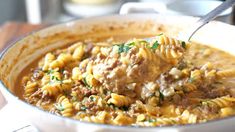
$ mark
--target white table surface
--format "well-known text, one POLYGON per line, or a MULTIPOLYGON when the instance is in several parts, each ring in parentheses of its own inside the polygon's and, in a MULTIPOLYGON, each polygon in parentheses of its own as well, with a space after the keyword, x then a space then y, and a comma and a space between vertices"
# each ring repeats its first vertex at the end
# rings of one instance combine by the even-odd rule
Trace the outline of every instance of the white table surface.
POLYGON ((31 122, 26 121, 26 119, 20 115, 17 114, 17 108, 14 108, 16 107, 10 104, 7 104, 6 106, 1 109, 0 110, 0 132, 38 132, 38 130, 29 123, 31 122))

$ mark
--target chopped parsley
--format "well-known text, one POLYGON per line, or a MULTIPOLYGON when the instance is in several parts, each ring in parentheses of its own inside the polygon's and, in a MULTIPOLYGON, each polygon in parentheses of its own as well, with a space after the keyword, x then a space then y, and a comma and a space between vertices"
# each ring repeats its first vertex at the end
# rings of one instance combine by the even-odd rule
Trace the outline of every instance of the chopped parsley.
POLYGON ((161 33, 156 36, 160 36, 164 34, 162 33, 161 33))
POLYGON ((159 44, 157 40, 153 43, 153 44, 151 48, 152 50, 156 50, 158 48, 159 44))
POLYGON ((116 106, 114 105, 116 104, 110 103, 107 104, 110 108, 118 110, 119 109, 124 111, 128 111, 129 107, 125 106, 120 107, 116 106))
POLYGON ((83 111, 84 111, 88 108, 84 106, 83 106, 82 105, 80 109, 83 111))
POLYGON ((123 52, 127 53, 131 48, 132 47, 126 46, 123 47, 123 52))
POLYGON ((123 52, 124 52, 124 44, 117 45, 118 47, 118 52, 119 54, 123 52))
POLYGON ((47 73, 47 75, 50 75, 50 82, 48 83, 52 84, 54 83, 58 83, 62 84, 62 80, 61 80, 57 77, 52 74, 56 71, 52 70, 48 70, 47 73))
POLYGON ((156 119, 149 119, 148 122, 153 123, 151 122, 156 122, 156 119))
POLYGON ((53 75, 50 75, 50 84, 57 83, 58 83, 62 84, 62 80, 61 80, 57 77, 53 75))
POLYGON ((56 81, 61 82, 61 80, 57 77, 53 75, 51 77, 51 81, 56 81))
POLYGON ((160 102, 164 101, 164 97, 163 93, 159 91, 159 98, 160 102))
POLYGON ((47 73, 48 75, 54 73, 54 70, 48 70, 47 73))
POLYGON ((55 106, 57 110, 62 111, 66 110, 65 109, 62 104, 58 104, 58 103, 53 106, 55 106))
POLYGON ((97 99, 95 98, 92 96, 91 96, 88 98, 92 101, 95 101, 97 99))
POLYGON ((60 69, 59 72, 63 73, 65 70, 66 69, 60 69))
POLYGON ((132 43, 128 43, 124 44, 125 43, 121 44, 115 45, 118 46, 118 52, 119 54, 123 52, 127 53, 135 44, 135 42, 130 42, 132 43))
POLYGON ((186 49, 186 44, 183 40, 181 43, 181 44, 184 49, 186 49))
POLYGON ((51 80, 60 81, 58 77, 54 76, 51 76, 51 80))
MULTIPOLYGON (((119 54, 124 52, 127 53, 134 45, 135 47, 135 42, 131 42, 129 43, 125 43, 114 45, 117 46, 118 46, 118 52, 119 54)), ((146 47, 147 45, 147 48, 153 49, 151 50, 156 50, 158 48, 159 44, 160 43, 156 40, 151 47, 149 43, 150 40, 146 39, 139 42, 140 43, 147 43, 146 47)), ((163 34, 158 34, 161 35, 163 34)))
POLYGON ((135 46, 135 42, 131 42, 129 43, 125 44, 128 46, 135 46))
POLYGON ((93 87, 89 85, 86 79, 86 77, 82 79, 82 80, 85 85, 86 86, 90 89, 93 87))

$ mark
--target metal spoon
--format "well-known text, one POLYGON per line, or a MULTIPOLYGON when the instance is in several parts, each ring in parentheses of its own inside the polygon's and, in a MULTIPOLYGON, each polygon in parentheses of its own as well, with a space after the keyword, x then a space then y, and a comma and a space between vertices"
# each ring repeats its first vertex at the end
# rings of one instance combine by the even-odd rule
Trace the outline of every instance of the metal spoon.
POLYGON ((186 41, 190 41, 190 40, 195 33, 202 27, 206 24, 210 22, 210 21, 214 19, 221 13, 225 10, 229 8, 230 7, 231 7, 235 4, 235 0, 227 0, 220 5, 211 11, 200 19, 190 28, 184 32, 181 32, 178 37, 178 39, 186 41))

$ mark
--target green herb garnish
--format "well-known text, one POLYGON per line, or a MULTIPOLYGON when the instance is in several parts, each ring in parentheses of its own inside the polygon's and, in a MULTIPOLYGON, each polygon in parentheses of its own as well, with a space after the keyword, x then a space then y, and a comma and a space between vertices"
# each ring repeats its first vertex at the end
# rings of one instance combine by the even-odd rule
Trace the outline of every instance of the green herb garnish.
POLYGON ((61 111, 65 110, 65 109, 62 104, 58 104, 58 103, 53 106, 55 106, 57 110, 61 111))
POLYGON ((54 82, 61 83, 62 85, 62 80, 61 80, 57 77, 52 74, 56 71, 52 70, 48 70, 47 74, 50 75, 50 83, 56 83, 54 82))
POLYGON ((82 105, 80 109, 83 111, 84 111, 88 108, 84 106, 83 106, 82 105))
POLYGON ((157 40, 153 43, 153 44, 151 48, 152 50, 156 50, 158 48, 159 44, 157 40))
POLYGON ((51 74, 54 73, 54 70, 49 70, 48 69, 47 74, 51 74))
POLYGON ((63 73, 65 70, 66 69, 60 69, 59 72, 63 73))
POLYGON ((123 52, 127 53, 131 48, 132 47, 126 46, 123 47, 123 52))
POLYGON ((55 80, 55 76, 51 76, 51 80, 55 80))
POLYGON ((127 53, 135 44, 135 42, 129 42, 131 43, 121 44, 115 45, 118 46, 118 52, 119 54, 123 52, 127 53))
POLYGON ((88 98, 92 101, 95 101, 97 99, 95 98, 92 96, 91 96, 88 98))
POLYGON ((55 79, 57 81, 62 81, 60 80, 59 80, 56 76, 55 79))
POLYGON ((156 119, 149 119, 148 122, 153 123, 151 122, 156 122, 156 119))
POLYGON ((61 80, 57 77, 53 75, 51 77, 51 81, 57 81, 61 82, 61 80))
POLYGON ((85 85, 86 86, 90 89, 93 87, 89 85, 86 79, 86 77, 82 79, 82 80, 85 85))
POLYGON ((183 40, 181 43, 181 44, 184 49, 186 49, 186 44, 183 40))
POLYGON ((128 46, 134 46, 135 44, 135 42, 131 42, 126 44, 128 46))
POLYGON ((124 44, 117 45, 118 47, 118 52, 119 54, 123 52, 124 52, 124 44))
POLYGON ((162 33, 161 33, 156 36, 160 36, 164 34, 162 33))
POLYGON ((53 76, 52 75, 51 80, 60 81, 62 81, 57 77, 53 76))
POLYGON ((50 78, 50 84, 54 83, 58 83, 62 84, 62 80, 61 80, 57 77, 53 75, 51 75, 50 78))
POLYGON ((163 93, 159 91, 159 98, 160 102, 164 101, 164 97, 163 93))

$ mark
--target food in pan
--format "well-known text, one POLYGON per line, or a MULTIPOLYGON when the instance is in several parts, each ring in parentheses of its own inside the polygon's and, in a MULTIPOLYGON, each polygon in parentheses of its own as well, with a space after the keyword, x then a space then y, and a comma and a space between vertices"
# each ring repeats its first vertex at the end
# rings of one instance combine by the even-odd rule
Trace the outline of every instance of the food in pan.
POLYGON ((108 40, 101 42, 78 42, 68 47, 62 49, 58 49, 47 53, 38 61, 36 66, 27 67, 25 74, 20 77, 21 84, 20 87, 24 92, 23 97, 25 101, 42 109, 55 114, 83 121, 108 124, 117 125, 148 126, 159 126, 201 123, 229 116, 235 115, 235 79, 235 57, 227 53, 211 47, 196 43, 189 44, 182 41, 159 34, 154 38, 149 40, 143 39, 133 39, 123 43, 108 40))

